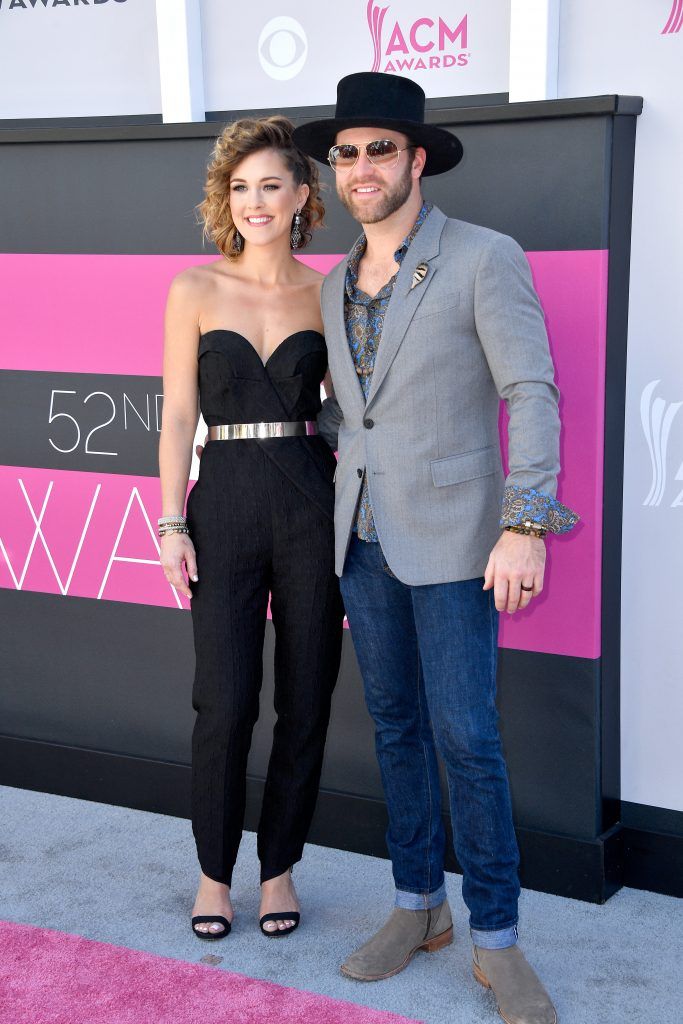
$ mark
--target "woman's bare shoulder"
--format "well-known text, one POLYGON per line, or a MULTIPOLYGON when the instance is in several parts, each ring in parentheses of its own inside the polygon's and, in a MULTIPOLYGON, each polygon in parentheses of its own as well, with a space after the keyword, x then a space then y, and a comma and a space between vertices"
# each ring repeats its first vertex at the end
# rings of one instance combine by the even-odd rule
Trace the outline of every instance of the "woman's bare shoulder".
POLYGON ((175 275, 171 282, 171 289, 188 297, 195 294, 201 293, 214 286, 219 280, 225 277, 223 260, 215 260, 209 263, 187 267, 175 275))

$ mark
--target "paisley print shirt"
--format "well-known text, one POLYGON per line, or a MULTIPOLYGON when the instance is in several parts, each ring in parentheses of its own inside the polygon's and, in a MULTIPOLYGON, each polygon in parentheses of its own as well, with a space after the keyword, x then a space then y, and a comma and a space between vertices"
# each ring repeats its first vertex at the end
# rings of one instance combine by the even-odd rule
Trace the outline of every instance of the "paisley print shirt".
MULTIPOLYGON (((344 307, 347 338, 363 395, 367 401, 371 386, 376 356, 380 344, 384 320, 398 272, 394 274, 374 297, 370 297, 357 286, 360 261, 366 250, 366 237, 362 234, 349 256, 346 275, 344 307)), ((369 494, 366 474, 364 474, 355 527, 359 538, 368 541, 378 542, 369 494)), ((432 208, 432 203, 425 201, 411 230, 394 254, 394 260, 400 267, 410 245, 432 208)))

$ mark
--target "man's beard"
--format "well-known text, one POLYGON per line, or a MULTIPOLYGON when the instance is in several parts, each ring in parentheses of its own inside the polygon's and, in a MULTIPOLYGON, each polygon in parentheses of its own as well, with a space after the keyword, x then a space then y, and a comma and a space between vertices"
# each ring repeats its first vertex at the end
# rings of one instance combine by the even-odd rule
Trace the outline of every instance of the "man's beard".
POLYGON ((338 184, 338 194, 342 203, 351 215, 358 221, 365 224, 381 222, 398 210, 406 203, 410 196, 412 189, 412 179, 410 166, 407 165, 404 173, 391 189, 384 185, 378 186, 382 188, 382 196, 370 211, 362 201, 357 201, 351 189, 340 189, 338 184))

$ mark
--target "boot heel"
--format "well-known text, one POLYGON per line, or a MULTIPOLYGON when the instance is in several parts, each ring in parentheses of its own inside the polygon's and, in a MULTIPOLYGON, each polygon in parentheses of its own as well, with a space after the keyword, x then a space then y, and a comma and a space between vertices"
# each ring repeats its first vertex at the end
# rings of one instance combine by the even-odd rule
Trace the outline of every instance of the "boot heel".
POLYGON ((435 952, 451 944, 453 940, 453 927, 451 926, 445 931, 422 944, 419 948, 422 950, 429 952, 435 952))
POLYGON ((475 980, 485 988, 488 989, 491 987, 489 982, 477 964, 473 962, 473 972, 475 980))

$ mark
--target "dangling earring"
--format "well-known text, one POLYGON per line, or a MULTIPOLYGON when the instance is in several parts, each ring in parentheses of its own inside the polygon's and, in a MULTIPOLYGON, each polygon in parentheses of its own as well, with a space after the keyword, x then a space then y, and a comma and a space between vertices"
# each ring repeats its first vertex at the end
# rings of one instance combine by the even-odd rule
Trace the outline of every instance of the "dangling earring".
POLYGON ((233 252, 237 254, 241 253, 243 247, 244 241, 243 237, 237 229, 235 229, 235 233, 232 244, 232 248, 233 252))
POLYGON ((300 247, 302 240, 302 234, 300 228, 302 219, 299 210, 297 210, 294 217, 290 243, 292 249, 296 249, 300 247))

